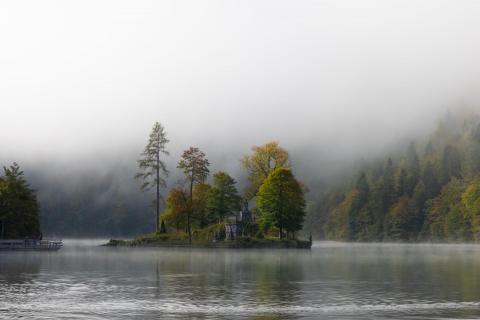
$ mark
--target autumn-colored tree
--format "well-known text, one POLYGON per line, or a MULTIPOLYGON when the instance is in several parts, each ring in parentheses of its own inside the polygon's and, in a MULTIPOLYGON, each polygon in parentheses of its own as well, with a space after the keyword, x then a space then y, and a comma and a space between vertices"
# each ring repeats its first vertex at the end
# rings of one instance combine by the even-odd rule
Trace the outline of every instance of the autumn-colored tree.
POLYGON ((209 196, 212 188, 209 184, 201 183, 194 186, 193 193, 193 199, 192 218, 200 228, 206 227, 209 223, 209 215, 208 206, 209 196))
POLYGON ((160 188, 166 188, 166 182, 165 177, 168 176, 168 171, 165 163, 161 158, 162 156, 169 155, 169 153, 166 149, 166 146, 169 141, 164 128, 159 122, 156 122, 153 127, 149 137, 149 140, 138 162, 139 172, 134 177, 143 181, 141 187, 142 191, 147 191, 155 188, 155 199, 156 231, 159 232, 160 224, 160 203, 161 199, 160 188))
POLYGON ((192 240, 191 220, 193 213, 194 203, 193 190, 194 186, 198 184, 204 183, 208 176, 209 172, 209 162, 206 158, 204 153, 198 148, 194 147, 191 147, 183 153, 180 161, 177 167, 183 171, 186 177, 187 181, 189 185, 189 194, 190 208, 187 215, 187 230, 189 238, 190 244, 192 240))
POLYGON ((163 218, 170 226, 174 226, 178 230, 182 230, 186 231, 187 225, 187 218, 189 214, 190 208, 189 195, 184 189, 180 187, 176 187, 171 190, 166 200, 166 209, 163 214, 163 218))
POLYGON ((328 216, 326 219, 325 231, 324 231, 328 239, 341 240, 348 240, 349 232, 348 215, 352 204, 357 195, 358 191, 357 190, 353 190, 342 197, 338 197, 339 201, 338 205, 330 208, 328 216))
POLYGON ((190 222, 193 226, 194 223, 203 228, 208 225, 207 214, 207 201, 209 192, 211 187, 208 184, 202 183, 194 186, 193 191, 193 202, 191 202, 189 193, 183 187, 177 187, 172 189, 166 201, 167 207, 163 215, 165 221, 178 230, 182 230, 188 233, 188 219, 190 216, 190 222))
POLYGON ((281 147, 277 142, 270 142, 260 146, 256 146, 252 147, 252 154, 244 157, 242 160, 242 164, 246 169, 248 173, 248 177, 250 184, 246 192, 246 197, 250 199, 256 196, 260 187, 271 172, 278 168, 285 167, 290 167, 289 155, 287 151, 281 147))
POLYGON ((465 208, 465 213, 464 215, 468 220, 471 226, 473 236, 476 241, 480 241, 480 178, 475 178, 468 184, 465 190, 461 196, 462 202, 465 208))
POLYGON ((386 238, 390 240, 400 240, 405 241, 410 239, 411 235, 409 227, 413 216, 416 214, 416 208, 411 201, 407 196, 403 196, 393 205, 390 211, 387 216, 386 224, 385 229, 386 234, 386 238))
POLYGON ((263 220, 274 225, 279 231, 279 237, 283 238, 285 231, 292 234, 296 231, 300 230, 304 221, 306 204, 303 190, 289 168, 277 168, 267 178, 260 188, 258 194, 258 206, 263 220))
POLYGON ((213 179, 214 179, 212 187, 209 194, 208 202, 209 220, 211 222, 223 220, 228 215, 236 211, 240 210, 241 204, 240 205, 241 199, 235 186, 236 182, 231 176, 224 172, 221 171, 214 174, 213 179))

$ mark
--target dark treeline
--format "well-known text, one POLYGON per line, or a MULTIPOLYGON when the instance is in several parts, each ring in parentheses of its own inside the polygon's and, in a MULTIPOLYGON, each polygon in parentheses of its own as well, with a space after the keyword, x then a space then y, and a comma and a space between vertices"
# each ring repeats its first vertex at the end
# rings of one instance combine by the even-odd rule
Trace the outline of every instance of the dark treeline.
POLYGON ((314 204, 312 220, 312 227, 322 238, 339 240, 358 241, 480 241, 480 116, 472 111, 463 111, 454 114, 448 113, 431 136, 424 141, 412 142, 403 154, 370 163, 362 168, 348 184, 324 194, 314 204))
POLYGON ((152 209, 147 198, 137 190, 137 185, 132 182, 132 172, 119 168, 113 168, 110 172, 103 174, 93 172, 73 175, 66 178, 62 176, 35 173, 29 176, 32 183, 38 190, 38 198, 40 203, 42 232, 47 236, 76 237, 123 236, 130 236, 151 231, 155 217, 152 213, 152 209))
POLYGON ((25 179, 23 171, 20 170, 19 165, 15 163, 8 167, 3 167, 3 174, 0 178, 0 239, 37 238, 40 236, 39 208, 36 195, 25 179))
MULTIPOLYGON (((248 179, 248 186, 245 191, 243 184, 239 186, 229 173, 221 171, 206 172, 203 177, 196 178, 192 185, 186 160, 194 157, 182 156, 179 160, 162 153, 161 159, 170 158, 169 164, 156 162, 156 152, 163 150, 163 140, 160 126, 155 126, 147 145, 136 166, 134 161, 129 162, 130 166, 112 166, 104 171, 84 169, 61 175, 62 170, 29 170, 29 180, 38 191, 42 232, 48 237, 129 237, 161 230, 162 220, 167 230, 182 230, 188 233, 222 221, 230 214, 239 212, 247 199, 251 199, 256 195, 270 172, 281 167, 290 167, 289 154, 275 143, 268 143, 259 147, 254 147, 252 154, 244 157, 240 162, 246 170, 245 175, 248 179), (160 200, 157 199, 157 169, 159 169, 160 200), (136 175, 138 181, 134 181, 135 171, 142 173, 136 175), (177 165, 171 165, 174 161, 178 161, 177 165)), ((261 226, 275 234, 274 217, 266 215, 261 226)), ((260 216, 255 207, 256 201, 252 200, 250 209, 260 216)), ((297 230, 298 226, 288 223, 297 230)))

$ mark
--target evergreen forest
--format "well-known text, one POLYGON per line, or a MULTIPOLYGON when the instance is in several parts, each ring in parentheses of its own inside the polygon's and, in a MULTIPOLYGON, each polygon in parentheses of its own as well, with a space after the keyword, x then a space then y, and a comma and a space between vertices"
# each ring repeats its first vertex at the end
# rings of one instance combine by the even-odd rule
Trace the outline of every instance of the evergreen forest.
POLYGON ((353 241, 480 241, 480 116, 471 110, 453 113, 447 113, 433 133, 424 139, 410 142, 403 152, 364 164, 349 181, 330 189, 313 202, 310 214, 312 228, 318 237, 332 240, 353 241))

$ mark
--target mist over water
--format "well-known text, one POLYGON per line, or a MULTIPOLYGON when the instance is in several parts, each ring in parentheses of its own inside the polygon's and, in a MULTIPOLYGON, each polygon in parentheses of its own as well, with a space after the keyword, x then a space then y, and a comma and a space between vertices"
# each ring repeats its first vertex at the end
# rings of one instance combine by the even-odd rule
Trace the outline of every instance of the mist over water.
MULTIPOLYGON (((168 188, 174 187, 182 175, 176 168, 181 153, 192 145, 200 148, 210 161, 210 173, 223 169, 237 181, 240 194, 248 181, 239 159, 250 152, 252 146, 275 140, 289 152, 295 177, 308 187, 308 228, 311 233, 322 192, 347 179, 362 160, 378 160, 382 169, 387 157, 403 151, 411 140, 426 138, 448 110, 470 109, 480 112, 480 1, 410 0, 240 0, 86 0, 77 2, 57 0, 0 1, 0 167, 18 162, 32 188, 36 190, 40 206, 41 230, 45 237, 133 237, 155 230, 151 195, 140 191, 135 176, 139 154, 144 150, 153 122, 160 121, 168 133, 168 188)), ((0 319, 222 319, 245 320, 363 319, 480 319, 480 245, 358 243, 316 242, 311 250, 228 250, 100 247, 106 240, 67 239, 59 252, 0 252, 0 319)))
POLYGON ((479 293, 475 285, 479 282, 480 248, 474 245, 344 244, 329 242, 315 243, 313 250, 271 250, 267 251, 167 249, 117 249, 98 247, 102 240, 68 240, 64 249, 55 253, 0 253, 0 318, 20 317, 42 319, 162 319, 316 319, 331 318, 354 319, 472 319, 480 316, 479 293))
MULTIPOLYGON (((57 197, 69 198, 69 202, 87 203, 106 212, 122 201, 112 200, 105 209, 105 199, 124 199, 129 214, 148 211, 148 201, 139 192, 133 178, 137 157, 142 151, 153 123, 158 120, 165 126, 171 143, 167 146, 172 155, 165 160, 172 173, 169 182, 171 188, 179 178, 175 168, 182 151, 193 145, 201 148, 210 160, 212 172, 225 169, 239 182, 239 190, 245 186, 245 174, 238 160, 254 146, 276 140, 290 152, 295 173, 315 194, 348 170, 359 159, 368 159, 393 152, 410 140, 429 132, 444 112, 465 105, 478 109, 480 77, 479 1, 394 1, 388 4, 381 0, 309 1, 270 0, 254 1, 111 1, 72 3, 50 1, 4 2, 0 4, 0 71, 0 105, 2 124, 0 128, 0 165, 19 162, 39 195, 45 217, 65 206, 57 197), (94 194, 77 200, 89 190, 94 194)), ((134 216, 145 223, 133 232, 145 231, 150 222, 145 217, 134 216)), ((50 231, 53 222, 44 218, 43 223, 50 231)))

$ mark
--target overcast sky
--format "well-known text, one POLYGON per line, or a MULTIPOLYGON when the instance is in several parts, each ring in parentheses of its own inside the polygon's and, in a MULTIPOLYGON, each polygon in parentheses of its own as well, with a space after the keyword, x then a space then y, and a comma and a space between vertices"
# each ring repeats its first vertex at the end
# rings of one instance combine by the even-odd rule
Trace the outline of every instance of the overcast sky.
POLYGON ((169 133, 174 157, 190 145, 197 145, 218 155, 235 149, 234 157, 247 152, 251 145, 277 139, 290 150, 310 150, 318 157, 364 156, 401 138, 407 137, 435 120, 439 113, 463 101, 470 103, 478 98, 480 79, 480 1, 368 1, 321 1, 243 0, 101 1, 6 1, 0 2, 0 156, 3 161, 64 160, 74 157, 83 159, 136 154, 142 149, 154 121, 162 122, 169 133))

